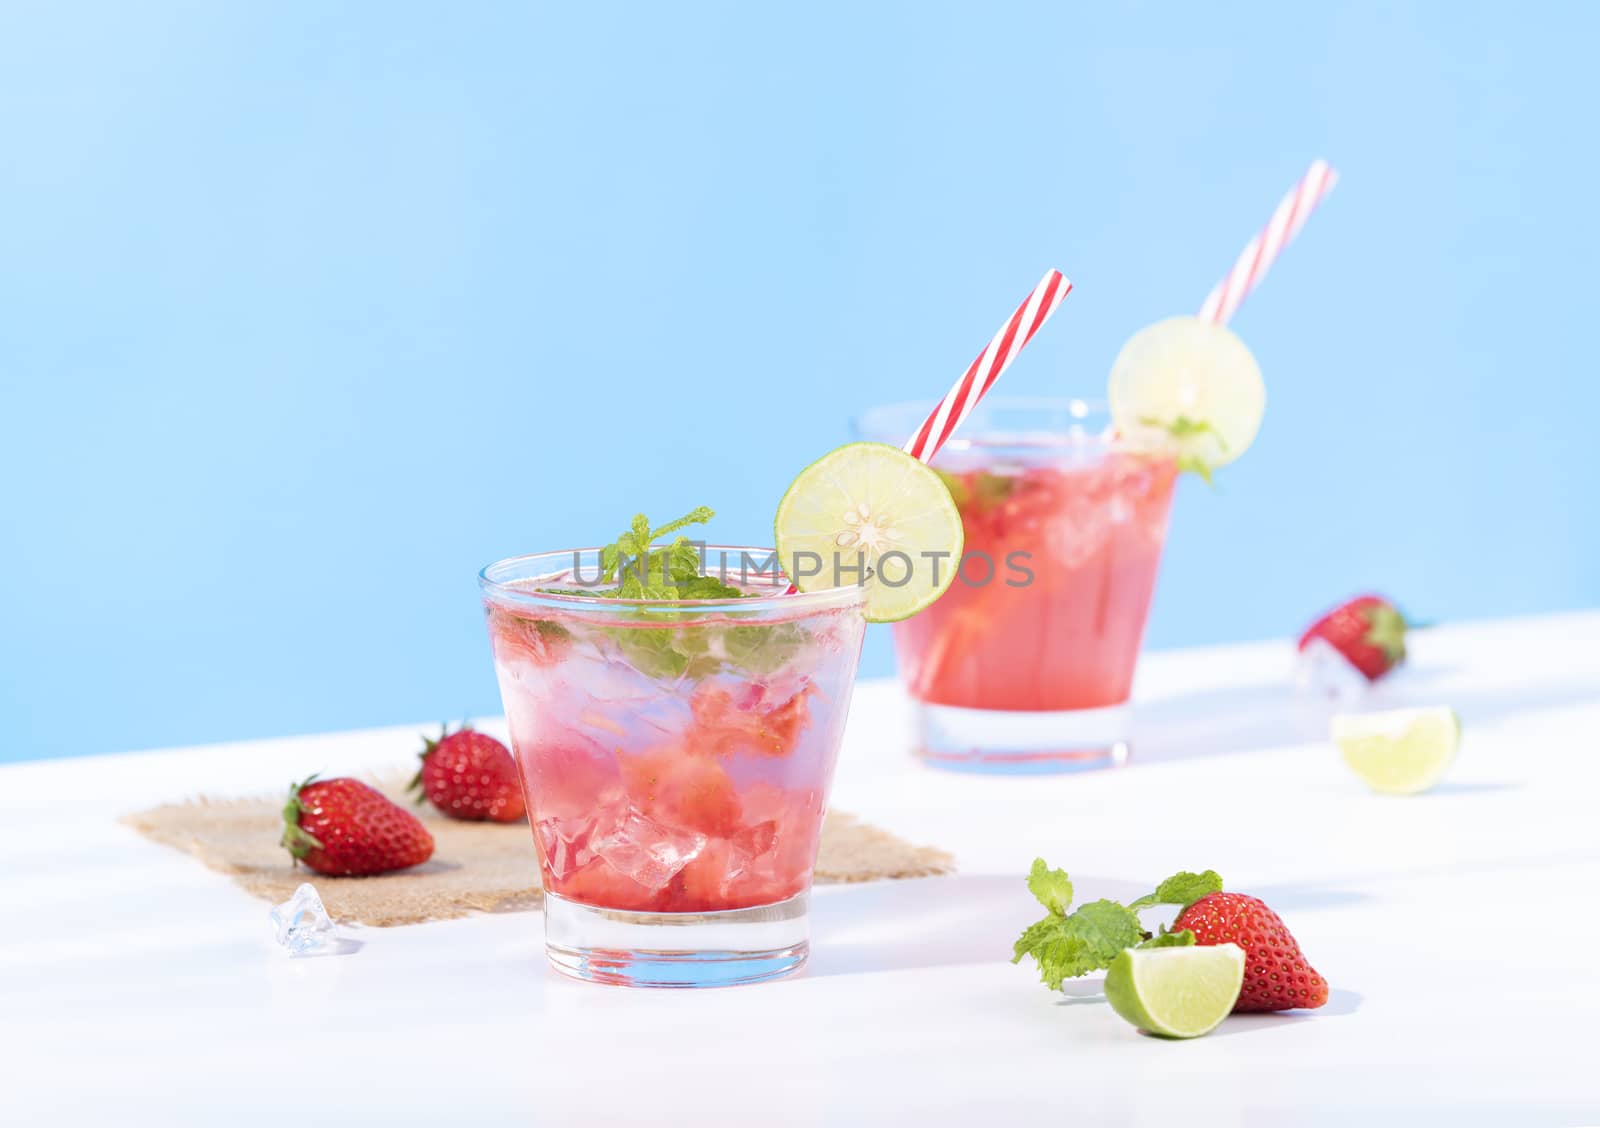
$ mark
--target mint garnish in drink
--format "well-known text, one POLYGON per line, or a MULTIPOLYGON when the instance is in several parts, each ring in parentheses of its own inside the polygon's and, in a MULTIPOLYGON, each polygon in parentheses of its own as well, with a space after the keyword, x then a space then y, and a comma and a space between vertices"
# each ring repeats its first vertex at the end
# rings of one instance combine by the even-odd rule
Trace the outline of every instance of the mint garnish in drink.
MULTIPOLYGON (((1222 452, 1227 453, 1229 448, 1221 433, 1208 421, 1197 421, 1181 414, 1167 424, 1152 416, 1141 416, 1139 421, 1142 425, 1166 432, 1180 444, 1195 437, 1203 435, 1212 437, 1222 452)), ((1200 456, 1192 453, 1179 453, 1175 459, 1178 471, 1194 473, 1209 485, 1215 487, 1215 482, 1212 473, 1212 464, 1200 456)))
POLYGON ((951 494, 958 508, 963 514, 987 512, 1004 502, 1014 492, 1019 480, 1017 476, 996 474, 983 469, 959 474, 944 470, 934 469, 951 494))
POLYGON ((1047 910, 1046 916, 1028 927, 1014 944, 1013 964, 1031 954, 1039 969, 1042 981, 1052 990, 1058 990, 1064 980, 1108 967, 1124 949, 1184 946, 1195 944, 1194 934, 1187 930, 1169 932, 1162 928, 1155 936, 1143 929, 1136 910, 1158 904, 1172 904, 1182 909, 1205 896, 1222 890, 1221 876, 1209 870, 1199 874, 1181 872, 1160 883, 1155 891, 1126 905, 1104 899, 1079 906, 1075 911, 1068 912, 1074 892, 1066 871, 1049 868, 1043 859, 1035 859, 1027 880, 1028 888, 1047 910))
POLYGON ((636 514, 629 529, 601 550, 601 582, 617 586, 581 593, 599 598, 667 600, 741 598, 744 592, 713 577, 701 574, 700 548, 684 536, 678 536, 666 546, 655 547, 657 541, 690 525, 706 523, 715 515, 712 509, 701 505, 682 517, 654 529, 644 514, 636 514))
MULTIPOLYGON (((683 677, 702 678, 726 669, 760 677, 771 675, 788 664, 811 639, 811 633, 799 622, 766 622, 750 625, 674 623, 678 615, 695 616, 697 610, 688 606, 680 612, 652 608, 648 628, 635 624, 596 628, 596 633, 612 641, 630 665, 646 676, 672 681, 683 677)), ((664 544, 658 543, 688 526, 702 524, 714 517, 713 510, 703 506, 659 527, 652 527, 646 515, 639 514, 617 540, 601 549, 599 578, 583 577, 567 586, 537 589, 547 594, 623 600, 734 600, 753 595, 714 576, 701 574, 701 547, 681 534, 664 544)), ((490 612, 506 619, 535 645, 568 642, 571 631, 552 620, 528 618, 508 610, 490 612)))

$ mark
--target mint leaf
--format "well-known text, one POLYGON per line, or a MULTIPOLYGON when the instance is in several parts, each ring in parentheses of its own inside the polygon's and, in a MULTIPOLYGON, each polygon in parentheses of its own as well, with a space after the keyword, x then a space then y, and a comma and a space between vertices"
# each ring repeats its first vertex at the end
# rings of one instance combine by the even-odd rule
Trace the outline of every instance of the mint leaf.
POLYGON ((1052 915, 1065 916, 1072 900, 1073 888, 1066 871, 1058 869, 1051 870, 1042 858, 1035 858, 1027 880, 1028 889, 1052 915))
POLYGON ((699 576, 689 579, 681 579, 676 582, 679 599, 731 599, 744 597, 744 592, 711 576, 699 576))
POLYGON ((701 561, 699 547, 680 536, 666 549, 666 566, 675 581, 679 583, 700 578, 701 561))
POLYGON ((1081 906, 1071 917, 1079 923, 1077 930, 1087 949, 1100 961, 1096 967, 1106 967, 1122 950, 1139 942, 1144 934, 1136 915, 1125 906, 1106 898, 1081 906))
POLYGON ((1152 904, 1176 904, 1186 907, 1203 896, 1222 890, 1222 879, 1212 870, 1198 874, 1181 871, 1161 883, 1155 892, 1126 905, 1104 899, 1085 904, 1067 913, 1074 892, 1066 871, 1050 868, 1042 858, 1035 858, 1027 879, 1028 888, 1048 912, 1046 916, 1028 927, 1014 943, 1012 963, 1032 955, 1044 984, 1056 991, 1065 979, 1109 967, 1113 959, 1126 948, 1184 946, 1196 943, 1191 930, 1168 931, 1164 926, 1154 938, 1143 931, 1136 910, 1152 904))
MULTIPOLYGON (((1218 450, 1224 452, 1228 450, 1228 444, 1209 421, 1191 419, 1186 416, 1181 415, 1170 421, 1166 421, 1153 416, 1142 416, 1137 420, 1141 425, 1165 432, 1180 443, 1201 435, 1209 435, 1214 441, 1218 450)), ((1193 472, 1215 489, 1211 463, 1191 451, 1179 453, 1176 459, 1176 466, 1179 472, 1193 472)))
POLYGON ((1193 946, 1196 942, 1195 933, 1186 929, 1169 932, 1163 927, 1159 933, 1137 945, 1140 949, 1193 946))
MULTIPOLYGON (((675 616, 669 611, 649 619, 664 626, 617 625, 598 628, 601 634, 614 641, 624 660, 649 677, 665 680, 705 676, 726 669, 759 676, 772 674, 790 662, 812 635, 797 621, 733 627, 724 623, 671 627, 675 616)), ((600 549, 601 581, 597 586, 554 590, 597 598, 670 600, 739 599, 752 594, 703 572, 703 547, 682 535, 657 548, 665 536, 691 525, 705 523, 715 515, 712 509, 702 506, 662 526, 652 527, 646 515, 638 514, 615 542, 600 549)))
POLYGON ((1182 871, 1161 882, 1154 893, 1138 898, 1128 906, 1136 911, 1155 904, 1169 904, 1179 906, 1181 911, 1205 896, 1222 891, 1223 879, 1214 871, 1208 870, 1198 874, 1182 871))
POLYGON ((799 622, 782 622, 768 624, 722 628, 723 649, 731 666, 761 676, 772 674, 785 666, 811 639, 810 633, 799 622))
POLYGON ((1042 981, 1052 990, 1058 990, 1064 980, 1107 967, 1120 952, 1139 943, 1143 935, 1137 917, 1124 906, 1108 900, 1100 900, 1082 906, 1069 916, 1050 915, 1026 929, 1014 945, 1013 963, 1018 962, 1025 955, 1031 955, 1038 966, 1042 981))
MULTIPOLYGON (((664 548, 652 547, 665 535, 690 525, 709 521, 715 514, 710 508, 701 506, 682 517, 653 530, 646 515, 636 514, 629 528, 614 542, 600 550, 603 581, 619 581, 614 589, 589 593, 601 598, 656 599, 707 598, 702 594, 684 596, 681 586, 700 579, 701 556, 698 547, 681 535, 664 548)), ((711 590, 704 585, 696 585, 696 591, 714 590, 712 597, 739 596, 743 593, 723 585, 711 590)))
POLYGON ((649 539, 656 540, 691 524, 703 524, 709 522, 714 516, 714 511, 708 507, 700 506, 693 510, 687 515, 658 528, 649 534, 649 539))
POLYGON ((962 476, 944 471, 936 471, 948 489, 958 509, 964 512, 981 512, 994 508, 1007 499, 1017 486, 1019 480, 1016 476, 995 474, 985 471, 976 471, 962 476))
POLYGON ((1210 465, 1197 456, 1185 454, 1178 457, 1175 464, 1178 472, 1192 472, 1198 476, 1210 487, 1215 488, 1215 482, 1210 465))
POLYGON ((1143 416, 1138 419, 1142 425, 1166 431, 1175 439, 1182 440, 1203 434, 1212 435, 1221 451, 1228 451, 1228 445, 1211 423, 1206 420, 1193 420, 1186 416, 1180 415, 1170 422, 1165 422, 1153 416, 1143 416))
POLYGON ((635 669, 649 677, 664 680, 676 680, 687 674, 702 676, 713 672, 720 667, 719 661, 709 653, 709 630, 691 627, 660 629, 629 627, 613 627, 605 630, 615 641, 622 655, 635 669))
POLYGON ((974 495, 980 510, 993 508, 1010 496, 1017 486, 1019 479, 1014 476, 980 472, 974 475, 972 486, 974 495))

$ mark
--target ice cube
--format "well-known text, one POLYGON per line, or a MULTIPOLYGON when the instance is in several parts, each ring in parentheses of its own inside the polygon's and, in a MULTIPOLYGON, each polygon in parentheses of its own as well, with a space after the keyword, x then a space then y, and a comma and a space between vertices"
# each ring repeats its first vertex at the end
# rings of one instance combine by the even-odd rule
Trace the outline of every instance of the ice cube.
POLYGON ((277 942, 287 948, 292 956, 302 956, 332 954, 346 950, 341 942, 337 927, 326 911, 319 895, 311 884, 302 882, 289 900, 273 907, 270 914, 274 927, 277 942))
POLYGON ((592 856, 587 846, 594 827, 593 821, 554 817, 540 820, 534 824, 534 832, 544 851, 546 863, 555 881, 563 881, 587 863, 592 856))
POLYGON ((1297 656, 1295 679, 1300 691, 1341 702, 1352 702, 1363 698, 1370 687, 1368 680, 1331 643, 1321 638, 1312 638, 1297 656))
POLYGON ((554 816, 541 819, 534 824, 535 834, 553 878, 562 882, 595 859, 595 843, 608 841, 616 832, 619 825, 630 811, 620 793, 615 797, 595 797, 593 811, 575 815, 554 816))
POLYGON ((591 837, 588 843, 589 852, 603 860, 613 869, 651 890, 662 888, 705 849, 707 837, 702 833, 667 826, 630 809, 614 826, 591 837))
MULTIPOLYGON (((685 694, 692 687, 662 670, 642 671, 626 660, 596 655, 574 655, 559 668, 559 679, 550 692, 551 701, 543 706, 548 712, 558 701, 564 713, 577 719, 579 729, 607 742, 647 727, 668 735, 679 733, 689 717, 685 694)), ((661 637, 658 631, 649 637, 661 637)))
POLYGON ((736 850, 745 857, 745 862, 766 855, 776 846, 779 827, 777 819, 769 819, 762 822, 745 827, 736 833, 730 841, 736 850))
POLYGON ((1054 558, 1065 570, 1075 570, 1084 566, 1101 550, 1109 539, 1111 531, 1111 514, 1107 506, 1096 503, 1076 503, 1066 507, 1059 519, 1053 522, 1050 528, 1048 544, 1054 558))

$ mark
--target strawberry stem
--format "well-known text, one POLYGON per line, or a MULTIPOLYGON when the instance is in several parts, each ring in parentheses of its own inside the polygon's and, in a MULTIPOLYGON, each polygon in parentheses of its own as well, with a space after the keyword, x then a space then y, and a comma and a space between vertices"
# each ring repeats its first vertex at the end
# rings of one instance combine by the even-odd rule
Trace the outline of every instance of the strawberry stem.
POLYGON ((288 798, 283 809, 284 830, 279 844, 289 851, 296 866, 303 857, 313 849, 320 849, 323 844, 314 836, 302 828, 298 823, 304 808, 299 797, 302 789, 314 782, 318 776, 314 773, 299 784, 292 784, 288 798))

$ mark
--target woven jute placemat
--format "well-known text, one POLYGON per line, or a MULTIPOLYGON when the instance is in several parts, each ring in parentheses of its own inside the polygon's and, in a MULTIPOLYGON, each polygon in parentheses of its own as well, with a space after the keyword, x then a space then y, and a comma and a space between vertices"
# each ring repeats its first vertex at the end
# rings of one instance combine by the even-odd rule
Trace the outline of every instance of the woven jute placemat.
MULTIPOLYGON (((212 869, 228 875, 247 892, 273 902, 285 901, 302 881, 314 882, 330 915, 343 923, 390 926, 461 917, 473 913, 523 910, 538 907, 542 895, 536 851, 527 825, 456 821, 428 810, 417 810, 436 840, 434 858, 420 867, 375 877, 328 877, 295 867, 278 843, 282 827, 283 795, 248 799, 195 798, 127 815, 121 821, 153 841, 187 852, 212 869)), ((845 813, 829 812, 823 826, 815 879, 822 884, 929 876, 953 872, 953 857, 940 849, 914 845, 845 813)), ((405 803, 396 781, 373 780, 394 799, 405 803)))

